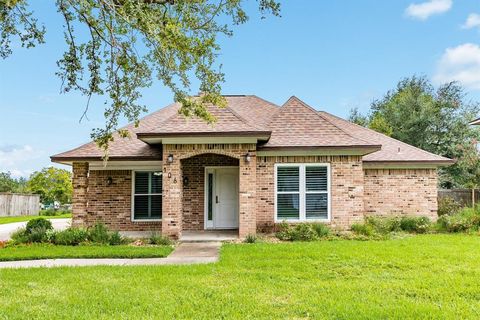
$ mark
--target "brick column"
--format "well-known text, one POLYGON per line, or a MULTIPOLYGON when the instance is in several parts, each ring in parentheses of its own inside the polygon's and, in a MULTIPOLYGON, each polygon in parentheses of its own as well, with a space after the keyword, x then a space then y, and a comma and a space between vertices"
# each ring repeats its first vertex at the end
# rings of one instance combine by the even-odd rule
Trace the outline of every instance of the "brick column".
POLYGON ((182 205, 183 183, 181 163, 178 153, 173 152, 176 150, 169 150, 169 145, 163 145, 163 175, 162 184, 163 188, 162 207, 162 234, 174 239, 178 239, 181 237, 182 227, 182 212, 183 210, 182 205), (174 159, 172 163, 168 163, 168 155, 173 153, 174 159))
POLYGON ((244 239, 247 235, 256 233, 256 155, 255 151, 250 151, 251 158, 250 163, 246 161, 244 156, 240 157, 239 164, 239 230, 239 237, 244 239))
POLYGON ((72 180, 73 189, 72 202, 72 226, 85 226, 87 223, 87 204, 88 180, 89 164, 86 162, 74 162, 72 166, 73 173, 72 180))

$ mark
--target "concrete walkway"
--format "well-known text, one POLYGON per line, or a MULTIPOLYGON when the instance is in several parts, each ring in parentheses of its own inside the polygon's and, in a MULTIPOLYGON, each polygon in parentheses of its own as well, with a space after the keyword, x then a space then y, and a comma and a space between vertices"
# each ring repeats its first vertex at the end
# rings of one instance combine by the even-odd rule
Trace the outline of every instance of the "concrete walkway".
POLYGON ((150 265, 176 265, 199 264, 213 263, 218 261, 219 257, 219 250, 221 246, 221 242, 206 242, 202 243, 181 243, 172 254, 165 258, 150 258, 128 259, 56 259, 36 260, 12 261, 0 262, 0 269, 7 268, 21 268, 44 267, 57 267, 90 266, 127 266, 150 265))
MULTIPOLYGON (((17 223, 12 223, 4 224, 0 225, 0 241, 5 241, 10 240, 11 234, 12 234, 17 230, 26 226, 27 222, 15 222, 17 223)), ((67 218, 68 219, 49 219, 52 223, 54 229, 57 230, 63 230, 69 227, 71 222, 71 219, 67 218)))

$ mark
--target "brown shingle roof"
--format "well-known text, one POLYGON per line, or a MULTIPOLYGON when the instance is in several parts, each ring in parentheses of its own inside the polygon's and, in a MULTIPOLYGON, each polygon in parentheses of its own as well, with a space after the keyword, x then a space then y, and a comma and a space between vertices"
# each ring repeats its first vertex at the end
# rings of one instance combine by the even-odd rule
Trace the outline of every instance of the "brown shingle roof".
POLYGON ((314 109, 295 97, 291 97, 277 112, 268 125, 268 127, 272 132, 269 141, 260 148, 264 150, 272 148, 284 148, 293 147, 297 148, 310 147, 380 147, 374 144, 353 136, 320 114, 314 109))
MULTIPOLYGON (((217 116, 218 121, 213 127, 198 119, 190 119, 186 120, 178 114, 179 104, 172 104, 145 117, 141 120, 138 129, 131 125, 124 127, 129 130, 131 137, 124 139, 117 136, 110 146, 109 155, 111 160, 159 160, 162 156, 162 147, 158 145, 149 145, 137 138, 136 134, 183 134, 196 133, 215 134, 222 133, 234 135, 239 135, 247 133, 271 133, 270 138, 267 143, 259 146, 259 150, 283 148, 368 148, 372 150, 381 149, 363 157, 364 161, 371 162, 431 162, 446 163, 452 160, 432 154, 383 135, 374 131, 354 124, 325 112, 319 112, 309 106, 295 97, 291 98, 281 107, 252 95, 243 96, 226 96, 228 106, 223 109, 212 107, 208 109, 217 116)), ((100 160, 103 154, 93 141, 74 149, 51 157, 53 161, 100 160)))
POLYGON ((453 160, 428 152, 397 140, 375 131, 355 124, 333 115, 326 112, 320 111, 319 114, 320 114, 348 132, 353 135, 361 138, 370 142, 382 145, 381 150, 367 155, 363 157, 363 161, 368 162, 428 162, 435 163, 435 162, 448 164, 449 163, 453 163, 453 160))

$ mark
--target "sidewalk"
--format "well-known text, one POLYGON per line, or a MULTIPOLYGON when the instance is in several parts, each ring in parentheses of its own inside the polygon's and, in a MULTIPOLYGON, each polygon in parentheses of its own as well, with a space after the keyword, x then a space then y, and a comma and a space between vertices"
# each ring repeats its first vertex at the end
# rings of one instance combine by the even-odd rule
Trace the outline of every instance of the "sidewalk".
MULTIPOLYGON (((12 223, 4 224, 0 225, 0 241, 3 241, 10 240, 11 234, 15 232, 17 230, 26 226, 27 222, 14 222, 16 223, 12 223)), ((52 222, 53 228, 56 230, 63 230, 69 227, 71 222, 71 219, 67 218, 65 219, 47 219, 52 222)))
POLYGON ((177 265, 200 264, 213 263, 218 261, 219 257, 219 250, 221 246, 221 242, 205 242, 201 243, 181 243, 172 254, 165 258, 150 258, 128 259, 57 259, 35 260, 13 261, 0 262, 0 269, 9 268, 22 268, 45 267, 61 267, 92 266, 128 266, 151 265, 177 265))

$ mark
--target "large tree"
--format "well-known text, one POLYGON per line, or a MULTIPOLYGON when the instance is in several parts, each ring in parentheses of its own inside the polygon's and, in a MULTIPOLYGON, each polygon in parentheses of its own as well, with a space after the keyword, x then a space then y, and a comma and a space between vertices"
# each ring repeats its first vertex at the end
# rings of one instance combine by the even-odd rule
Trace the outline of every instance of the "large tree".
POLYGON ((35 172, 31 175, 27 183, 27 190, 32 193, 39 194, 43 204, 50 204, 56 201, 63 204, 67 203, 71 203, 72 197, 72 189, 71 174, 68 170, 51 167, 41 169, 41 171, 35 172))
POLYGON ((19 193, 25 192, 26 184, 26 179, 24 178, 19 178, 17 179, 13 177, 12 176, 10 172, 0 172, 0 192, 19 193))
POLYGON ((477 176, 477 165, 480 161, 477 149, 477 142, 480 137, 480 131, 475 127, 470 126, 469 122, 477 117, 480 111, 479 104, 466 100, 463 88, 456 82, 447 83, 436 88, 424 77, 417 77, 413 76, 400 81, 395 89, 390 91, 383 97, 373 102, 368 115, 363 117, 357 110, 352 110, 350 120, 358 123, 402 141, 434 153, 458 160, 457 164, 450 167, 444 168, 440 171, 441 184, 446 187, 460 186, 469 187, 476 181, 467 182, 477 176))
MULTIPOLYGON (((106 96, 105 127, 94 129, 91 137, 106 151, 116 132, 123 137, 129 133, 118 129, 118 123, 121 116, 137 124, 140 114, 147 109, 138 102, 143 88, 150 86, 154 76, 174 92, 174 100, 181 103, 180 113, 186 116, 196 116, 213 123, 215 119, 206 109, 206 104, 214 104, 221 107, 227 103, 220 93, 224 76, 216 62, 219 46, 217 39, 218 35, 232 35, 232 24, 243 24, 248 20, 244 1, 240 0, 55 0, 56 6, 65 21, 64 32, 67 49, 58 61, 58 75, 61 79, 63 92, 77 90, 86 96, 86 113, 92 95, 106 96), (192 79, 198 79, 199 89, 203 94, 197 100, 190 97, 192 79)), ((18 39, 24 47, 32 47, 45 42, 45 30, 28 6, 29 0, 0 0, 0 57, 5 58, 12 54, 11 42, 18 39)), ((262 17, 266 14, 280 15, 280 6, 277 0, 256 0, 262 17)))

